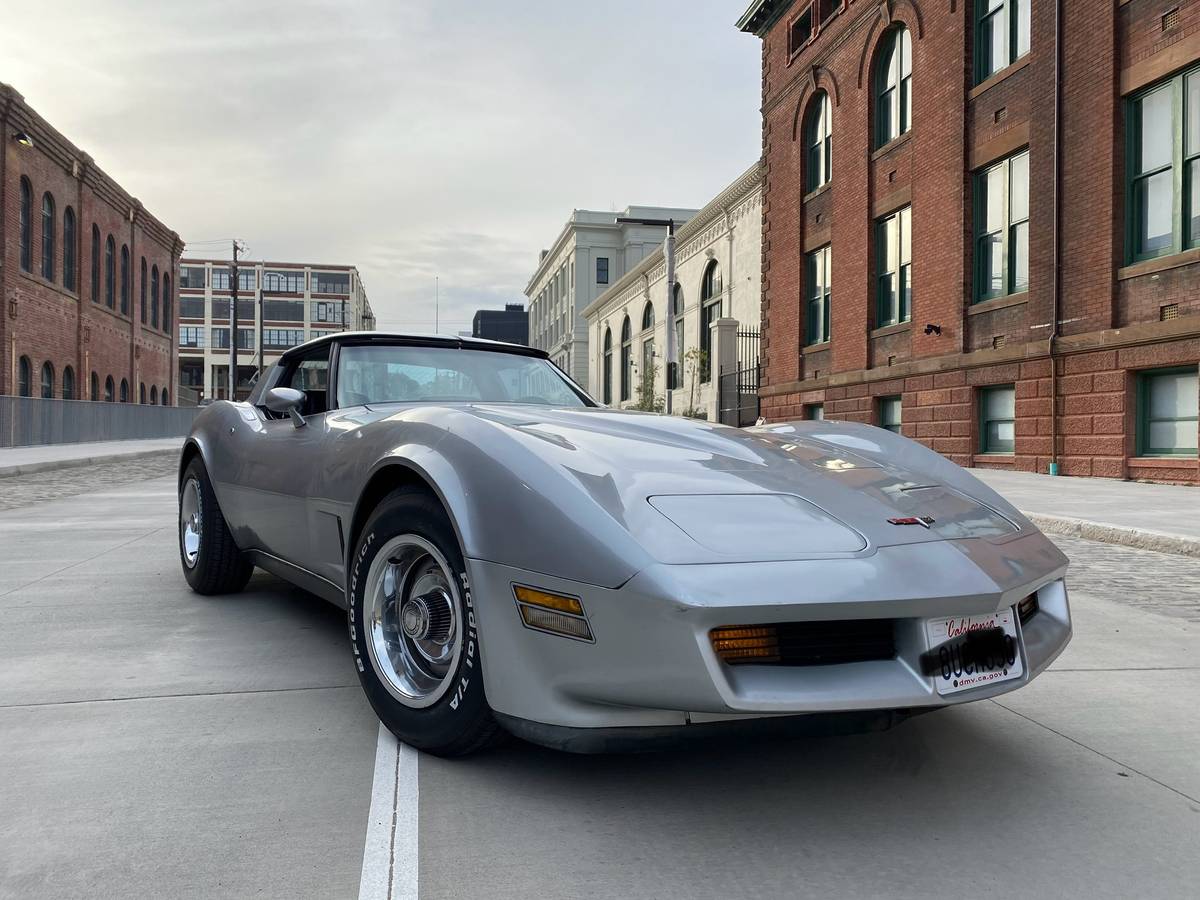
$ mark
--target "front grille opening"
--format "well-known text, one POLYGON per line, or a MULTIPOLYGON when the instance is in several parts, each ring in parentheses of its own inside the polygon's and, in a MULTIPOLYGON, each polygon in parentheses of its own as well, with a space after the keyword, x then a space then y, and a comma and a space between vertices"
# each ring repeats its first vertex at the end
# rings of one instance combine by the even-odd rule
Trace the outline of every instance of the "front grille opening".
POLYGON ((818 666, 891 659, 895 658, 895 620, 886 619, 793 622, 751 626, 724 626, 710 631, 712 645, 719 658, 728 665, 748 664, 794 666, 818 666))
POLYGON ((1017 604, 1017 612, 1019 620, 1023 626, 1039 609, 1038 599, 1036 594, 1030 594, 1017 604))

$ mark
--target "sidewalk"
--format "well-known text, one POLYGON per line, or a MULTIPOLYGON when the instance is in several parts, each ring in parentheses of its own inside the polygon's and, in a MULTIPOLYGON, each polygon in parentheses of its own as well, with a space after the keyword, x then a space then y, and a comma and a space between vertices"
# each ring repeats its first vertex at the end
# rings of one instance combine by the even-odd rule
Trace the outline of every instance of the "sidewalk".
POLYGON ((1200 557, 1200 487, 1151 484, 1099 478, 1070 477, 972 468, 970 472, 1005 497, 1043 531, 1151 550, 1200 557))
POLYGON ((122 460, 132 460, 163 454, 178 454, 182 448, 183 437, 176 438, 61 444, 8 448, 0 448, 0 478, 43 471, 75 467, 122 460))

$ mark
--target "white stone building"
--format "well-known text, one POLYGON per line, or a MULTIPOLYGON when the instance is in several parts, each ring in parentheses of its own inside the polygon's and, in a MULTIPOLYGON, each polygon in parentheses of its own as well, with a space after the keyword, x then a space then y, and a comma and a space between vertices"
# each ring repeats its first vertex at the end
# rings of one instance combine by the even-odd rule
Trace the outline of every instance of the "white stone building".
POLYGON ((744 356, 757 355, 757 341, 737 337, 738 332, 759 331, 761 287, 761 165, 757 162, 676 231, 676 273, 675 307, 668 316, 665 262, 661 245, 584 308, 589 347, 587 381, 591 395, 616 407, 662 409, 666 390, 672 390, 672 411, 677 414, 703 415, 711 421, 718 421, 717 373, 757 362, 744 356), (679 368, 669 372, 666 363, 666 328, 669 321, 675 329, 679 368))
MULTIPOLYGON (((261 330, 264 367, 273 364, 286 349, 336 330, 375 330, 375 318, 357 269, 351 266, 243 261, 239 262, 238 307, 238 399, 248 396, 259 359, 258 339, 261 330)), ((231 292, 229 261, 182 258, 177 285, 178 304, 179 384, 205 398, 227 398, 230 351, 229 319, 231 292)))
POLYGON ((587 330, 582 311, 632 267, 662 246, 666 233, 664 228, 616 223, 618 218, 674 219, 677 227, 695 215, 695 209, 631 206, 618 213, 575 209, 550 249, 541 251, 538 265, 525 290, 528 303, 530 345, 546 351, 554 362, 581 384, 588 380, 587 330))

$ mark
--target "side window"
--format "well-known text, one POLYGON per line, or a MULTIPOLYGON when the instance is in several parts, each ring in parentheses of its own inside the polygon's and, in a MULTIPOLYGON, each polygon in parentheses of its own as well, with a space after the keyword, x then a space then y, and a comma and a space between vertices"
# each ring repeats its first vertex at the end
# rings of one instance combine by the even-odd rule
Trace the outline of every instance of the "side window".
POLYGON ((329 364, 329 350, 325 347, 320 354, 307 356, 293 366, 285 382, 286 386, 302 391, 306 394, 306 401, 302 412, 305 416, 323 413, 328 410, 327 395, 329 364))

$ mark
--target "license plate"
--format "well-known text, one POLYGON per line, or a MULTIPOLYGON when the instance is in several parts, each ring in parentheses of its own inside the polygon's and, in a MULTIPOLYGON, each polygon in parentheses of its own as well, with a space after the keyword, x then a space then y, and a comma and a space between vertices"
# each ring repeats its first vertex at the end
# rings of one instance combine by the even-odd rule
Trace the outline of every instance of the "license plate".
POLYGON ((939 694, 944 695, 1021 677, 1023 669, 1014 615, 1011 608, 990 614, 964 617, 953 617, 927 620, 925 625, 929 648, 935 649, 940 670, 933 672, 932 676, 939 694), (962 640, 972 631, 998 628, 1003 630, 1007 651, 985 660, 964 659, 962 640))

